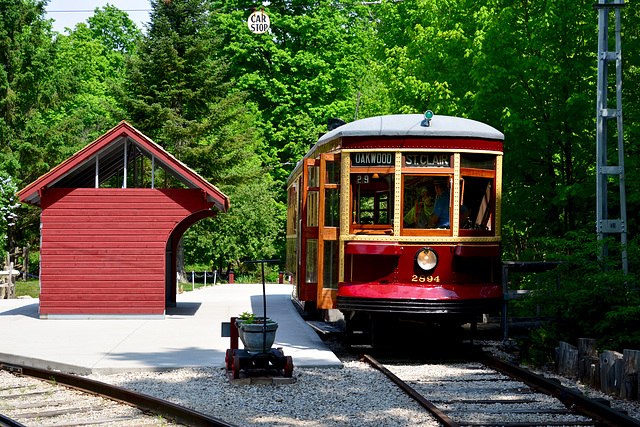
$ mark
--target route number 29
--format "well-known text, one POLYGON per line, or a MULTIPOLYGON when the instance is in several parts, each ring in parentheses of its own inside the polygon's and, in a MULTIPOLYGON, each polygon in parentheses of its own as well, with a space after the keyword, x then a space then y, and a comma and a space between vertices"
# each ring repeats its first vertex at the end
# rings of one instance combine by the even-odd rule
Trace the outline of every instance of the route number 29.
POLYGON ((412 275, 412 282, 427 283, 431 283, 435 282, 439 283, 441 281, 440 280, 439 276, 433 276, 415 275, 416 274, 412 275))
POLYGON ((369 175, 357 175, 357 184, 367 184, 369 183, 370 179, 369 175))

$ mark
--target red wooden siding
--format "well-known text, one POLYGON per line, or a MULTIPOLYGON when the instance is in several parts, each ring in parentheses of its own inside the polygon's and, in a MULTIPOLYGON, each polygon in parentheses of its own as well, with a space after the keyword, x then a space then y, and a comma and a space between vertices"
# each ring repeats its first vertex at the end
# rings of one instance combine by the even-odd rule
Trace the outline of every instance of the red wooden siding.
POLYGON ((165 287, 166 245, 172 230, 182 221, 193 213, 210 209, 214 203, 207 203, 204 191, 197 189, 124 189, 82 188, 72 189, 55 188, 42 190, 42 230, 40 314, 163 314, 165 307, 165 287))

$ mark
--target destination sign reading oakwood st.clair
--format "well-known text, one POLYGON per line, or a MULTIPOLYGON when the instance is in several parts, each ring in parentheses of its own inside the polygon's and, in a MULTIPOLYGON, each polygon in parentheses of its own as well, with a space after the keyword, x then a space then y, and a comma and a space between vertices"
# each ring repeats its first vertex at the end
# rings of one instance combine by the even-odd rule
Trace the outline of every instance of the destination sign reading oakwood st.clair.
POLYGON ((395 153, 373 152, 359 152, 357 153, 352 153, 351 156, 352 162, 352 166, 390 166, 394 165, 395 153))
POLYGON ((450 167, 450 154, 430 153, 424 153, 416 154, 408 153, 404 155, 405 162, 404 167, 450 167))

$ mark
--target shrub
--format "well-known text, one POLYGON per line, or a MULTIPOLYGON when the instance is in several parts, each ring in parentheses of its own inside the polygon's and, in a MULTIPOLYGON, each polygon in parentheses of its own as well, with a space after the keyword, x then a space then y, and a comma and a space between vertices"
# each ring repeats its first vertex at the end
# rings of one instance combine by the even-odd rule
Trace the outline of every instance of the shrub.
POLYGON ((522 312, 530 312, 537 306, 541 307, 541 315, 552 317, 554 321, 534 331, 527 342, 522 343, 527 357, 536 363, 546 363, 553 354, 553 349, 560 340, 576 344, 578 338, 595 338, 598 348, 619 351, 626 349, 640 349, 640 296, 638 292, 638 265, 635 261, 640 254, 638 247, 638 238, 627 246, 629 262, 629 275, 623 275, 620 266, 620 244, 612 240, 596 241, 595 236, 584 233, 571 233, 564 239, 558 239, 547 242, 547 247, 542 249, 546 256, 546 260, 556 260, 565 262, 554 270, 537 276, 534 280, 525 281, 522 288, 535 289, 534 293, 518 302, 516 308, 522 312), (598 258, 603 244, 608 244, 609 256, 606 262, 598 258))

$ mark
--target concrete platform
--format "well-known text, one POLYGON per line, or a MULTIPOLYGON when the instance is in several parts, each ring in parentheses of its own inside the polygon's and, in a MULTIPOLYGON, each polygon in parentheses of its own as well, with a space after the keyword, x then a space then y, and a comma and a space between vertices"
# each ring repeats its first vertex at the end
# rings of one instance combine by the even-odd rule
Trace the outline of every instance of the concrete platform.
MULTIPOLYGON (((87 320, 39 319, 37 299, 0 300, 0 362, 14 363, 77 374, 167 370, 185 367, 223 367, 226 350, 229 346, 229 338, 221 338, 221 323, 248 311, 262 315, 262 284, 224 284, 184 293, 177 296, 177 307, 168 309, 164 319, 91 319, 87 320)), ((284 354, 292 356, 295 367, 342 367, 341 362, 325 345, 314 330, 302 319, 291 301, 292 284, 267 284, 266 288, 267 298, 267 315, 279 323, 274 346, 283 348, 284 354)))

